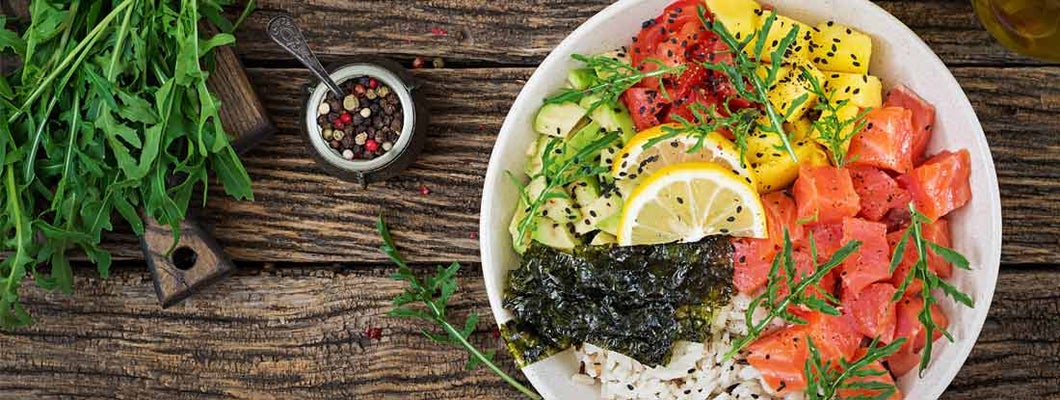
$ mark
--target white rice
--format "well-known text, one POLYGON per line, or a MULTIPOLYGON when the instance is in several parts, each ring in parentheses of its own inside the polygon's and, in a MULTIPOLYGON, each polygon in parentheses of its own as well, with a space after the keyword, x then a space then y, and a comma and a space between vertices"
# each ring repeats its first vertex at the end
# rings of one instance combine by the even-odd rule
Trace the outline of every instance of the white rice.
MULTIPOLYGON (((578 382, 589 384, 600 382, 602 399, 687 399, 748 400, 777 398, 763 384, 760 374, 739 355, 729 360, 722 359, 731 347, 732 335, 746 334, 745 311, 751 299, 746 296, 738 295, 718 313, 710 330, 715 333, 709 343, 676 342, 671 362, 667 366, 648 367, 629 357, 588 344, 575 349, 576 356, 582 364, 582 372, 571 378, 578 382)), ((789 400, 801 399, 801 394, 783 396, 789 400)), ((760 309, 756 314, 758 318, 764 317, 760 309)))

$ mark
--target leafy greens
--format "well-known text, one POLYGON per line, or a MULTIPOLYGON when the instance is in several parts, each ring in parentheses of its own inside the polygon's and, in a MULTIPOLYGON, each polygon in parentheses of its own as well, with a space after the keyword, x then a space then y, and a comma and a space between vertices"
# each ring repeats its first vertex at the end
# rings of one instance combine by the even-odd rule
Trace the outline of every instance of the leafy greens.
MULTIPOLYGON (((31 323, 31 317, 20 304, 18 290, 25 275, 32 275, 40 287, 72 293, 73 279, 69 258, 72 252, 82 251, 104 277, 108 276, 111 255, 99 245, 102 232, 113 229, 112 214, 117 213, 138 235, 143 233, 145 216, 172 227, 176 236, 193 195, 200 189, 205 200, 210 170, 215 172, 226 193, 238 199, 252 199, 250 180, 219 121, 220 103, 205 85, 213 65, 212 49, 234 43, 233 25, 222 17, 222 9, 234 0, 158 0, 32 1, 30 24, 18 33, 5 29, 6 19, 0 16, 0 53, 19 57, 21 68, 0 78, 0 199, 5 211, 0 215, 1 251, 10 255, 0 262, 0 327, 9 329, 31 323), (209 33, 207 21, 225 32, 209 33)), ((253 8, 251 0, 240 20, 253 8)))

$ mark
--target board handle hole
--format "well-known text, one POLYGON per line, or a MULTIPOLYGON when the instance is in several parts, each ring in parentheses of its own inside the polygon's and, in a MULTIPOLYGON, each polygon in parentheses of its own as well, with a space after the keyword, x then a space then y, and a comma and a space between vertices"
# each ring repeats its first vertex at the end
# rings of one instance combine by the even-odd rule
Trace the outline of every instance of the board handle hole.
POLYGON ((188 270, 195 266, 197 259, 197 252, 191 248, 183 245, 175 250, 172 255, 172 261, 175 267, 181 270, 188 270))

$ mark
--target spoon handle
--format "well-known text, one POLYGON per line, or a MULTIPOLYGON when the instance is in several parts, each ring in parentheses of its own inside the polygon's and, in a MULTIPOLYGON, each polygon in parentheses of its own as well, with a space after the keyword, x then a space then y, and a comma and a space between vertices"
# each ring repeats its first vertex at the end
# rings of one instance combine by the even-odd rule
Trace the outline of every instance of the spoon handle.
POLYGON ((310 49, 303 35, 292 17, 287 14, 281 14, 271 19, 266 32, 270 38, 286 50, 307 67, 339 97, 345 96, 342 89, 333 81, 310 49))

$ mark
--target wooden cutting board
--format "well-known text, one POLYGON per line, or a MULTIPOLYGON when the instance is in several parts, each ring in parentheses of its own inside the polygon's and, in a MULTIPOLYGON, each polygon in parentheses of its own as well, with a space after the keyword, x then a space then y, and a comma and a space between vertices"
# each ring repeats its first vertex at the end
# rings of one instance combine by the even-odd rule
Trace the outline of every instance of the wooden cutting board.
MULTIPOLYGON (((156 293, 160 304, 165 307, 175 304, 202 287, 232 271, 234 267, 214 238, 199 225, 190 211, 188 217, 181 225, 179 242, 174 248, 172 231, 168 225, 161 225, 145 215, 145 230, 140 242, 147 265, 152 274, 156 293)), ((216 69, 208 80, 208 86, 221 102, 220 116, 222 124, 231 137, 234 149, 241 154, 274 133, 276 129, 269 119, 260 100, 254 91, 238 58, 230 45, 216 49, 216 69)))

